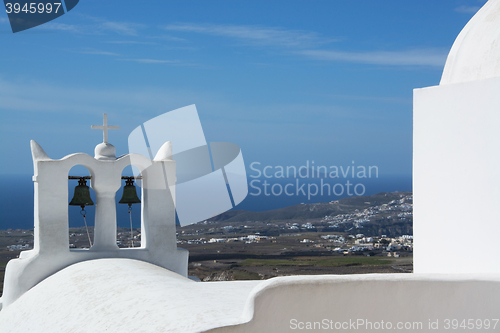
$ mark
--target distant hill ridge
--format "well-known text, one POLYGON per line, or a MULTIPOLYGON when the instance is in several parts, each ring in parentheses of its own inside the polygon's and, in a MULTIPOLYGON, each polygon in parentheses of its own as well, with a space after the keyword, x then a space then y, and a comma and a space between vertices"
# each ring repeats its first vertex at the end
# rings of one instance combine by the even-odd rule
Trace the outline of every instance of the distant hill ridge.
POLYGON ((362 210, 369 207, 383 205, 407 195, 411 195, 413 192, 396 192, 390 193, 383 192, 368 196, 356 196, 345 198, 330 202, 324 203, 301 204, 268 211, 256 212, 241 210, 234 210, 225 212, 210 219, 208 221, 225 222, 265 221, 290 220, 299 220, 317 218, 321 218, 325 216, 334 216, 340 214, 352 213, 357 209, 362 210))

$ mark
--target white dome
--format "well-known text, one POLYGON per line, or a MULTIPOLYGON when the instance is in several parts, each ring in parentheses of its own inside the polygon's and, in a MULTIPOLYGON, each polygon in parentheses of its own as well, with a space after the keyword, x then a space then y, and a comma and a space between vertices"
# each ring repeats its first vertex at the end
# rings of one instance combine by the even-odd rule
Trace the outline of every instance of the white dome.
POLYGON ((99 160, 115 160, 116 158, 116 148, 111 144, 103 142, 103 143, 98 144, 95 148, 95 158, 99 160))
POLYGON ((448 56, 440 83, 441 85, 465 82, 496 77, 500 77, 500 0, 489 0, 474 16, 463 29, 455 41, 448 56))

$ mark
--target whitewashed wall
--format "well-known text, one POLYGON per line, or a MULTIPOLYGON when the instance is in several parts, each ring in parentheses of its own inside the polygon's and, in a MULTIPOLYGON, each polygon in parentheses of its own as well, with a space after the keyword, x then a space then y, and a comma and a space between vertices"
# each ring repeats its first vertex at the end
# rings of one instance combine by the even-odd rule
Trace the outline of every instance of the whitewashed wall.
POLYGON ((413 180, 414 202, 414 269, 416 273, 500 273, 499 239, 500 231, 500 77, 470 82, 444 85, 414 90, 414 141, 413 180))

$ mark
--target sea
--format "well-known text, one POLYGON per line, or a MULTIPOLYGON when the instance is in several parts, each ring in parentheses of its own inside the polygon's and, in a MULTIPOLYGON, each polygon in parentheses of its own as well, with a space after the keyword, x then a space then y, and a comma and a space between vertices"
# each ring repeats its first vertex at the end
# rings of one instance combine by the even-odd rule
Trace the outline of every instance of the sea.
MULTIPOLYGON (((361 195, 367 196, 382 192, 412 191, 412 176, 389 175, 375 178, 312 179, 290 178, 271 179, 261 178, 248 178, 249 186, 249 193, 246 198, 233 209, 255 211, 266 211, 304 203, 311 203, 328 202, 347 197, 361 195)), ((34 224, 34 188, 31 175, 0 175, 0 230, 13 229, 32 229, 34 224)), ((127 204, 118 204, 122 194, 121 189, 116 194, 117 208, 117 226, 122 227, 130 227, 130 217, 127 204)), ((80 214, 81 208, 74 206, 68 206, 69 227, 84 227, 84 221, 80 214)), ((132 223, 134 228, 140 228, 140 204, 135 204, 132 210, 132 223)), ((86 211, 88 225, 94 225, 94 206, 87 206, 86 211)), ((69 181, 68 188, 68 198, 72 198, 77 181, 69 181)), ((95 196, 92 190, 91 195, 95 202, 95 196)), ((138 187, 138 194, 140 197, 140 191, 138 187)))

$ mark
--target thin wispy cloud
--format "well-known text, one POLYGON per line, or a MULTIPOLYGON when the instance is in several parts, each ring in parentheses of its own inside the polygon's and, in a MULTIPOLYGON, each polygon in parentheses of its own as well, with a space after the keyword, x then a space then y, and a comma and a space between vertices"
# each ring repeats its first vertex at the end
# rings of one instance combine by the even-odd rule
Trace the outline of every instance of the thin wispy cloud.
POLYGON ((83 88, 53 84, 49 82, 36 80, 24 81, 16 81, 8 80, 0 76, 0 112, 11 112, 15 111, 28 112, 46 112, 50 114, 60 112, 66 113, 70 111, 86 115, 103 112, 113 112, 127 114, 131 117, 140 117, 140 113, 149 112, 159 114, 178 107, 188 105, 194 100, 201 99, 212 104, 217 102, 213 92, 196 91, 176 89, 170 89, 153 86, 132 86, 118 89, 110 87, 105 89, 89 87, 83 88))
POLYGON ((103 19, 90 17, 85 17, 95 22, 88 24, 69 24, 50 22, 37 27, 40 29, 49 30, 55 30, 86 35, 99 35, 112 33, 125 36, 138 36, 138 30, 144 28, 144 25, 134 23, 120 22, 108 21, 103 19))
POLYGON ((285 47, 294 48, 300 48, 309 47, 334 41, 333 39, 329 39, 323 38, 314 32, 298 30, 287 30, 282 28, 241 25, 212 25, 190 24, 173 24, 163 27, 169 31, 174 31, 196 33, 228 37, 249 43, 260 45, 285 47))
POLYGON ((281 28, 243 25, 216 25, 184 23, 186 24, 172 24, 164 27, 167 31, 172 31, 210 35, 230 38, 256 45, 283 47, 289 52, 303 56, 309 59, 318 60, 394 66, 422 66, 443 67, 447 54, 447 50, 429 49, 418 49, 398 51, 378 51, 350 52, 338 50, 330 50, 318 49, 323 45, 337 40, 324 38, 315 32, 298 30, 289 30, 281 28))
POLYGON ((463 5, 456 8, 455 9, 456 12, 470 14, 474 14, 482 7, 478 6, 469 6, 463 5))
POLYGON ((105 51, 94 49, 83 49, 85 50, 75 51, 73 52, 84 54, 98 55, 113 56, 120 56, 120 54, 112 52, 105 51))
POLYGON ((123 61, 128 61, 140 63, 151 64, 176 64, 180 62, 177 60, 168 60, 150 59, 145 58, 147 59, 142 58, 144 59, 117 59, 123 61))
POLYGON ((171 41, 186 42, 187 40, 187 39, 171 36, 165 35, 161 35, 163 36, 147 36, 147 38, 156 39, 171 41))
POLYGON ((66 24, 51 22, 40 26, 40 28, 45 29, 57 30, 82 34, 87 35, 99 35, 111 33, 126 36, 139 36, 139 30, 145 28, 145 25, 131 22, 126 22, 114 21, 103 18, 80 14, 78 15, 81 19, 78 24, 66 24))
POLYGON ((38 27, 42 29, 55 30, 71 32, 79 33, 82 31, 81 30, 78 26, 74 25, 67 24, 61 23, 49 22, 38 27))
POLYGON ((329 95, 322 95, 332 99, 337 100, 361 101, 379 102, 382 103, 401 104, 412 105, 413 101, 412 97, 406 98, 408 97, 398 97, 376 96, 352 95, 343 95, 331 94, 329 95))
POLYGON ((109 56, 115 57, 115 60, 120 61, 124 61, 140 63, 147 64, 167 64, 186 65, 190 65, 180 62, 182 61, 176 60, 155 59, 147 58, 124 58, 126 56, 118 53, 101 50, 88 48, 87 49, 77 50, 68 50, 75 53, 94 55, 98 55, 109 56))
MULTIPOLYGON (((86 115, 101 112, 112 112, 131 117, 141 117, 141 113, 159 114, 186 105, 193 104, 193 100, 202 101, 204 106, 212 111, 213 120, 214 124, 229 121, 251 122, 255 124, 268 124, 276 127, 275 122, 265 115, 273 115, 272 119, 279 119, 280 123, 303 125, 308 123, 317 125, 315 118, 334 119, 330 117, 339 117, 343 119, 356 119, 365 118, 370 116, 351 108, 317 104, 297 104, 283 103, 245 106, 246 112, 240 112, 236 118, 226 119, 225 115, 241 107, 241 104, 236 103, 228 96, 213 91, 187 90, 153 87, 128 87, 119 89, 111 88, 104 89, 98 88, 79 88, 56 85, 43 81, 13 82, 3 79, 0 75, 0 111, 43 112, 52 113, 72 111, 86 115), (290 114, 298 115, 299 119, 290 116, 290 114)), ((380 118, 380 115, 372 115, 373 119, 380 118)))
POLYGON ((378 65, 401 66, 424 66, 441 67, 445 64, 447 53, 445 50, 431 49, 412 49, 414 50, 394 51, 377 51, 355 52, 350 52, 331 50, 308 50, 296 51, 295 53, 305 56, 311 59, 327 61, 356 63, 378 65))
POLYGON ((123 22, 105 21, 106 22, 101 22, 99 25, 100 28, 105 31, 109 31, 124 35, 133 36, 137 36, 138 34, 138 29, 143 27, 143 25, 132 23, 123 22))
POLYGON ((102 43, 113 44, 130 44, 147 45, 155 45, 158 43, 150 42, 132 41, 106 41, 102 43))

